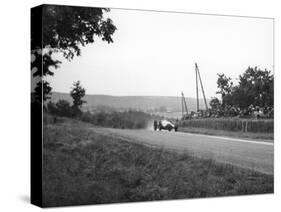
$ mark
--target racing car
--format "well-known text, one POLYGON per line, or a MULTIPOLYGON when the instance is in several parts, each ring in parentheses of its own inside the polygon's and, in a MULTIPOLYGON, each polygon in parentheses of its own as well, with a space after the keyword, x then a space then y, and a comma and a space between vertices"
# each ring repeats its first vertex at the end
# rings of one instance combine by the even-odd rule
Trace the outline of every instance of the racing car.
POLYGON ((154 130, 160 129, 158 130, 162 131, 160 130, 166 130, 170 131, 174 129, 175 133, 176 132, 178 128, 178 124, 176 124, 178 123, 174 124, 171 122, 167 120, 162 120, 157 123, 157 121, 154 121, 154 130))

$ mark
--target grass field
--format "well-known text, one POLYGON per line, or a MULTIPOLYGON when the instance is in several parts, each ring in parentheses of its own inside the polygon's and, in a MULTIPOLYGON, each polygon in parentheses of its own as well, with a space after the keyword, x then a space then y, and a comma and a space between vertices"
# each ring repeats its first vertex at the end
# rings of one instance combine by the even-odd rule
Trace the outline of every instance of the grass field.
POLYGON ((200 159, 188 154, 182 154, 149 147, 96 133, 91 130, 92 125, 69 119, 63 119, 55 124, 45 124, 44 129, 43 183, 43 206, 50 206, 126 202, 191 198, 267 193, 273 193, 273 176, 259 173, 229 165, 216 163, 212 160, 200 159))

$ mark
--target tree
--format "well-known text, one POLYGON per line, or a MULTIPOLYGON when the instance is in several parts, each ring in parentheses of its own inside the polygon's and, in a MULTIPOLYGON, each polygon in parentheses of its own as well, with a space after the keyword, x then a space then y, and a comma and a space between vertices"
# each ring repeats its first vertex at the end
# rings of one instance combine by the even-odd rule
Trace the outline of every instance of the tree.
POLYGON ((233 106, 238 107, 241 109, 247 109, 250 105, 262 107, 273 107, 274 99, 274 77, 271 71, 258 69, 257 67, 251 68, 253 67, 248 67, 244 73, 239 76, 239 80, 238 85, 234 86, 232 82, 231 83, 231 78, 226 77, 224 74, 218 74, 218 78, 217 82, 219 90, 217 93, 220 93, 222 96, 222 107, 229 106, 233 106))
POLYGON ((252 95, 248 95, 248 89, 243 88, 245 87, 240 87, 239 85, 233 88, 233 91, 231 95, 230 96, 231 101, 227 101, 231 104, 228 105, 235 105, 239 106, 239 108, 243 109, 247 109, 249 106, 250 105, 254 103, 254 99, 250 96, 252 95))
POLYGON ((80 112, 81 114, 81 110, 80 109, 83 104, 87 102, 81 99, 85 96, 85 89, 80 85, 80 81, 76 81, 78 82, 74 82, 73 85, 72 89, 70 93, 70 94, 73 99, 73 103, 72 107, 74 110, 74 112, 77 116, 80 112))
POLYGON ((217 86, 219 89, 220 90, 215 93, 220 94, 221 94, 222 104, 223 108, 227 103, 227 100, 229 100, 228 96, 231 92, 233 87, 233 82, 232 82, 230 77, 227 77, 223 74, 218 74, 217 86))
POLYGON ((35 87, 35 100, 39 101, 39 104, 42 100, 45 101, 51 98, 50 95, 50 93, 52 89, 49 84, 48 82, 41 80, 37 83, 36 89, 35 87))
POLYGON ((71 117, 73 114, 72 109, 69 102, 65 100, 59 100, 56 104, 56 115, 68 117, 71 117))
MULTIPOLYGON (((81 46, 84 46, 95 41, 96 36, 109 43, 113 42, 112 36, 116 29, 111 19, 103 17, 104 12, 108 12, 111 10, 104 8, 96 8, 52 5, 44 5, 42 8, 42 14, 40 10, 35 10, 32 12, 31 25, 31 50, 32 56, 31 69, 33 72, 33 77, 41 77, 49 75, 52 76, 54 75, 53 69, 58 68, 61 61, 56 60, 52 57, 53 53, 61 53, 66 59, 71 60, 76 56, 81 55, 81 46), (42 33, 40 27, 35 23, 38 23, 38 19, 41 15, 43 16, 42 21, 42 33), (41 68, 43 65, 43 71, 41 68)), ((51 91, 50 85, 44 80, 43 84, 46 88, 39 87, 35 92, 39 95, 35 95, 39 98, 43 88, 43 100, 46 100, 51 91)), ((41 101, 42 98, 38 99, 41 101)))
POLYGON ((58 115, 56 114, 57 110, 56 104, 51 101, 50 100, 47 104, 47 109, 48 113, 49 113, 53 115, 58 115))
MULTIPOLYGON (((236 89, 235 88, 237 94, 235 96, 241 95, 241 97, 243 97, 243 100, 246 107, 252 104, 255 106, 266 107, 273 107, 273 97, 274 99, 273 84, 274 80, 273 76, 270 71, 258 69, 257 67, 251 68, 253 67, 248 67, 246 71, 241 75, 239 77, 239 84, 236 89)), ((242 104, 243 102, 241 102, 242 98, 236 98, 238 102, 236 103, 238 104, 242 104)))
POLYGON ((210 101, 209 104, 211 108, 211 110, 215 112, 216 111, 220 110, 221 108, 221 103, 217 97, 213 97, 210 101))

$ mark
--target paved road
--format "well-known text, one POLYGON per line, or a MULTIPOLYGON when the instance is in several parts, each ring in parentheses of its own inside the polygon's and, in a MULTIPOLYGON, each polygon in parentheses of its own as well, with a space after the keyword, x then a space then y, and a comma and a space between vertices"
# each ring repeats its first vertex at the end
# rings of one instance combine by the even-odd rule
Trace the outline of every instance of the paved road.
POLYGON ((238 139, 234 138, 204 135, 177 132, 142 130, 128 130, 122 129, 100 128, 93 128, 96 132, 114 136, 122 138, 132 142, 141 143, 167 149, 171 149, 190 153, 200 157, 213 159, 219 162, 232 164, 241 167, 253 169, 257 171, 269 174, 273 174, 273 163, 274 143, 258 141, 238 139))

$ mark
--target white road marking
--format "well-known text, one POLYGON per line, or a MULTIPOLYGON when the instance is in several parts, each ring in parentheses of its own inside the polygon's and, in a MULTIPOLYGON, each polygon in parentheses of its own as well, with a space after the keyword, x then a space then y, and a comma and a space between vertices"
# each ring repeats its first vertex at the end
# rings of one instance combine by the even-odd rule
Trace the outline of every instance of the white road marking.
POLYGON ((249 140, 234 138, 226 137, 216 136, 208 135, 188 133, 183 133, 186 134, 193 136, 197 136, 206 137, 219 139, 224 140, 235 141, 245 143, 259 144, 264 145, 274 146, 274 143, 269 142, 257 141, 253 140, 249 140))

